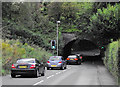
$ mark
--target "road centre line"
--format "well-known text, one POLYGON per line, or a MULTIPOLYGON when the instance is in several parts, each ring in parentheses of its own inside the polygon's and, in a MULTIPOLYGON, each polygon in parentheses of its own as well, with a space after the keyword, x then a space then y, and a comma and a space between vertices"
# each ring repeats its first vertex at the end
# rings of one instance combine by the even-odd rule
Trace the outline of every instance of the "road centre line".
POLYGON ((55 74, 60 74, 62 72, 59 72, 55 74))
POLYGON ((41 83, 45 81, 43 80, 41 80, 41 81, 34 84, 35 85, 41 84, 41 83))
POLYGON ((55 75, 50 75, 52 76, 48 76, 47 79, 48 79, 54 76, 55 75))
MULTIPOLYGON (((41 84, 41 83, 45 81, 43 80, 41 80, 41 81, 34 84, 35 85, 41 84)), ((55 73, 58 74, 59 74, 66 71, 67 70, 63 70, 62 72, 55 73)), ((54 76, 55 75, 50 75, 52 76, 48 76, 47 79, 48 79, 54 76)), ((69 69, 70 69, 70 68, 69 67, 69 69)))
POLYGON ((55 73, 58 74, 60 73, 55 73))
POLYGON ((67 68, 70 69, 72 68, 67 68))
POLYGON ((61 72, 65 72, 67 70, 64 70, 61 72))

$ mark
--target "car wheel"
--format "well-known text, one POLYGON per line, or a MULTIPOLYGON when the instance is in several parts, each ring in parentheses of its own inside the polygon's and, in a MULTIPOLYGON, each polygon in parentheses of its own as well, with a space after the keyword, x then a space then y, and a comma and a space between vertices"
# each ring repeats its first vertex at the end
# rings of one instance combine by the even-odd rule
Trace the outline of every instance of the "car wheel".
POLYGON ((43 73, 42 71, 41 76, 44 76, 45 74, 45 70, 43 70, 43 73))
POLYGON ((78 61, 77 64, 80 65, 81 63, 82 62, 78 61))
POLYGON ((69 63, 66 64, 69 65, 69 63))
POLYGON ((39 72, 40 71, 36 70, 34 77, 36 77, 36 78, 40 76, 39 72))
POLYGON ((46 75, 45 74, 44 71, 41 75, 42 76, 46 75))
POLYGON ((77 64, 80 65, 81 65, 81 63, 77 64))
POLYGON ((51 68, 47 67, 47 71, 48 70, 51 68))
POLYGON ((65 66, 65 69, 67 69, 67 66, 65 66))
POLYGON ((11 77, 14 78, 16 77, 16 75, 11 73, 11 77))
POLYGON ((63 66, 59 69, 64 70, 64 67, 63 66))

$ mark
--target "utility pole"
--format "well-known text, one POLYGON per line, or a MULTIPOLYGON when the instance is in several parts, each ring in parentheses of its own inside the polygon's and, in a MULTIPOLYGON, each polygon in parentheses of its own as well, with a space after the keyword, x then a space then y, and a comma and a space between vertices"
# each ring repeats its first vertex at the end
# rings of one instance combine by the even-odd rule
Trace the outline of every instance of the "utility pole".
POLYGON ((57 57, 58 55, 58 25, 60 22, 61 21, 57 21, 57 57))

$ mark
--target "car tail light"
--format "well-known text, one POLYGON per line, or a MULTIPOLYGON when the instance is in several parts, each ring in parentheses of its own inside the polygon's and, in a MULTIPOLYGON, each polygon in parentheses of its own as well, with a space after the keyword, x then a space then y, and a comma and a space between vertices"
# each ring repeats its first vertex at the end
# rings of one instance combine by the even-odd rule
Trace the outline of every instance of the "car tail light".
POLYGON ((12 68, 15 68, 14 64, 12 64, 12 68))
POLYGON ((67 60, 70 60, 70 58, 67 58, 67 60))
POLYGON ((35 65, 33 63, 30 68, 31 69, 35 68, 35 65))
POLYGON ((61 63, 62 63, 62 61, 58 62, 61 63))
POLYGON ((47 63, 50 63, 48 60, 47 63))
POLYGON ((80 56, 81 59, 84 57, 80 56))
POLYGON ((76 57, 74 60, 78 60, 76 57))

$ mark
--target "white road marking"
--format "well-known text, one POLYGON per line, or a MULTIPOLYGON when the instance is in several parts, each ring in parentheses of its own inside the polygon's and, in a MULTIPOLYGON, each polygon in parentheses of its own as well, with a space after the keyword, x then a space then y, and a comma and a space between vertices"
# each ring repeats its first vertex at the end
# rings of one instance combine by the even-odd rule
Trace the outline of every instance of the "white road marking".
POLYGON ((53 77, 55 75, 50 75, 53 77))
MULTIPOLYGON (((41 80, 41 81, 34 84, 35 85, 36 85, 40 84, 44 82, 44 80, 41 80)), ((58 72, 55 74, 59 74, 66 71, 66 70, 61 71, 63 72, 58 72)), ((50 75, 52 76, 48 76, 47 79, 48 79, 54 76, 55 75, 50 75)), ((70 68, 69 67, 69 69, 70 69, 70 68)))
POLYGON ((60 74, 62 72, 59 72, 55 74, 60 74))
POLYGON ((45 81, 43 80, 41 80, 41 81, 34 84, 35 85, 41 84, 41 83, 45 81))
POLYGON ((48 76, 47 79, 51 78, 51 76, 48 76))
POLYGON ((58 74, 60 73, 55 73, 58 74))
POLYGON ((48 79, 54 76, 55 75, 50 75, 52 76, 48 76, 47 79, 48 79))
POLYGON ((67 70, 64 70, 61 72, 65 72, 67 70))

